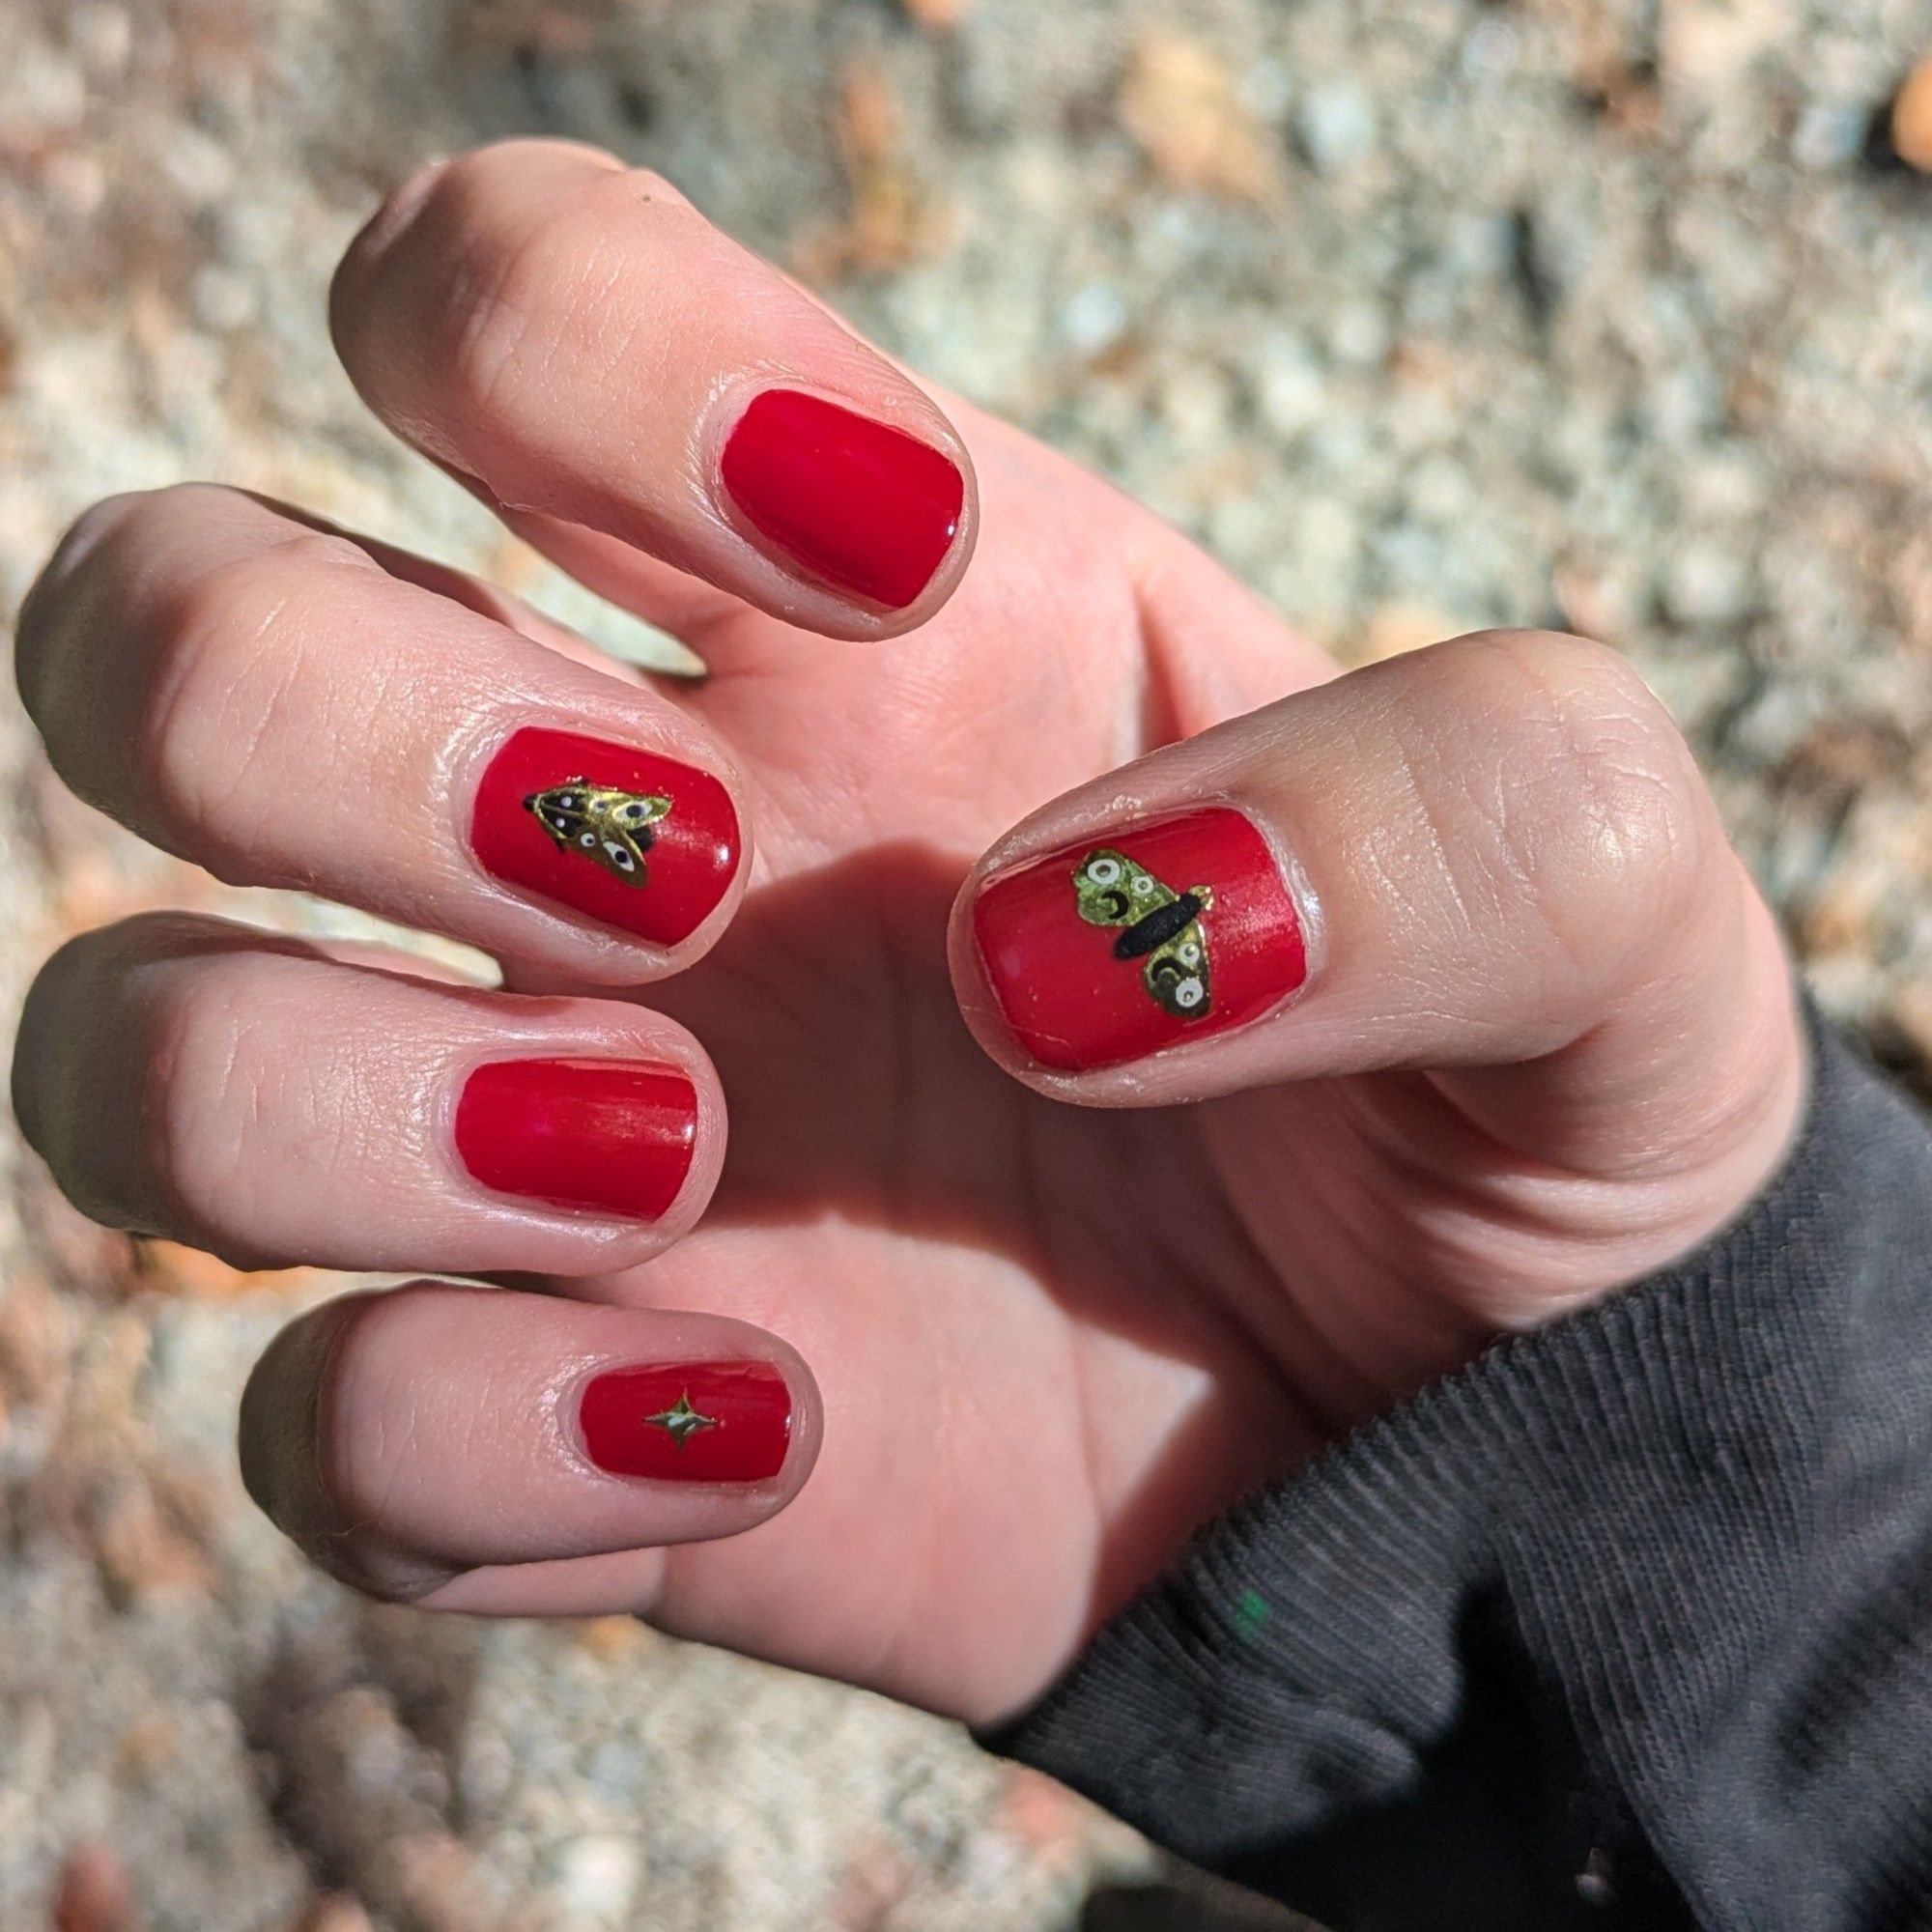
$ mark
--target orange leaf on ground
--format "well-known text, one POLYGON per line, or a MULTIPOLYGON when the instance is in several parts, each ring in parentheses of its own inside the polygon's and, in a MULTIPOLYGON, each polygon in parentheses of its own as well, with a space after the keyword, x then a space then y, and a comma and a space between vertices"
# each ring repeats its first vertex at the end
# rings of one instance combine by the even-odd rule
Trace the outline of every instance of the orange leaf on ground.
POLYGON ((1916 66, 1893 101, 1889 131, 1894 152, 1911 167, 1922 173, 1932 173, 1932 56, 1928 56, 1916 66))
POLYGON ((904 12, 919 24, 930 30, 949 31, 957 26, 971 6, 973 0, 899 0, 904 12))
POLYGON ((1144 151, 1155 173, 1171 186, 1202 190, 1266 207, 1279 205, 1284 191, 1277 146, 1269 131, 1243 106, 1235 75, 1213 52, 1196 41, 1169 31, 1155 29, 1139 39, 1119 99, 1122 123, 1144 151))

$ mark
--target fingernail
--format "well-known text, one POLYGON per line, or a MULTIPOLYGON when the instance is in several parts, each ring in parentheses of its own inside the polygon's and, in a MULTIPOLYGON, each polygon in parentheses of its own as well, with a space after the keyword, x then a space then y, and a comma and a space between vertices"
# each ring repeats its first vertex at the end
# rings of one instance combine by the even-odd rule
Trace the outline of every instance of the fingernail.
POLYGON ((1174 1044, 1236 1029, 1273 1008, 1302 984, 1308 972, 1305 939, 1293 900, 1268 843, 1245 814, 1216 807, 1094 836, 994 877, 981 889, 973 910, 973 928, 985 976, 1009 1028, 1028 1055, 1041 1066, 1075 1072, 1132 1061, 1174 1044))
POLYGON ((783 1376, 768 1362, 735 1361, 625 1367, 598 1375, 584 1387, 579 1418, 585 1451, 598 1468, 619 1475, 686 1482, 745 1483, 771 1479, 781 1471, 789 1448, 793 1402, 783 1376))
POLYGON ((911 435, 809 393, 772 388, 754 398, 732 430, 723 452, 721 477, 740 516, 792 565, 840 591, 896 610, 915 602, 929 582, 958 532, 964 497, 963 474, 948 457, 911 435))
POLYGON ((487 1188, 565 1208, 587 1208, 648 1221, 660 1219, 675 1201, 691 1169, 696 1134, 697 1100, 694 1084, 682 1071, 649 1063, 565 1059, 497 1062, 478 1066, 469 1075, 458 1102, 453 1131, 459 1155, 471 1176, 487 1188))
POLYGON ((739 867, 741 848, 737 816, 726 787, 709 773, 668 757, 574 733, 527 727, 511 735, 488 766, 477 792, 470 832, 477 862, 494 877, 657 944, 675 945, 697 928, 724 898, 739 867))

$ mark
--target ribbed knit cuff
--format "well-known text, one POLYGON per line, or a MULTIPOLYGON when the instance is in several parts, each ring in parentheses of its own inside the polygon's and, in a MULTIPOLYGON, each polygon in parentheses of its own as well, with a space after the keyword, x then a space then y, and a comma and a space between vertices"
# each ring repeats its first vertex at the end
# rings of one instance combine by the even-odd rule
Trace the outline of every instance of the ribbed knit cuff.
POLYGON ((1896 1592, 1932 1541, 1931 1156, 1921 1122, 1842 1044, 1820 1031, 1808 1121, 1781 1177, 1742 1220, 1680 1265, 1580 1315, 1493 1350, 1212 1526, 1171 1576, 1106 1626, 1069 1674, 1033 1710, 984 1742, 1064 1778, 1183 1854, 1349 1922, 1390 1909, 1406 1926, 1593 1923, 1785 1925, 1849 1921, 1784 1915, 1859 1886, 1877 1803, 1897 1861, 1916 1858, 1932 1775, 1932 1696, 1923 1608, 1897 1634, 1896 1592), (1907 1763, 1893 1789, 1874 1794, 1857 1773, 1876 1743, 1907 1763))

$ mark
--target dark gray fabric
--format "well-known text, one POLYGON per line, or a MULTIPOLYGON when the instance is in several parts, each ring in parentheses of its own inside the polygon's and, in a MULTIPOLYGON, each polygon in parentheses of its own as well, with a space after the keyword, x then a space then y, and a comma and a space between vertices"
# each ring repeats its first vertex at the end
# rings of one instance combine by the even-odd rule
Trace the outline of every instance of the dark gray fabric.
POLYGON ((1356 1928, 1820 1928, 1932 1926, 1932 1142, 1920 1118, 1841 1042, 1819 1034, 1808 1124, 1781 1178, 1746 1218, 1684 1264, 1583 1315, 1492 1352, 1212 1527, 1174 1575, 1117 1617, 1039 1707, 984 1741, 1074 1784, 1171 1847, 1351 1932, 1356 1928))

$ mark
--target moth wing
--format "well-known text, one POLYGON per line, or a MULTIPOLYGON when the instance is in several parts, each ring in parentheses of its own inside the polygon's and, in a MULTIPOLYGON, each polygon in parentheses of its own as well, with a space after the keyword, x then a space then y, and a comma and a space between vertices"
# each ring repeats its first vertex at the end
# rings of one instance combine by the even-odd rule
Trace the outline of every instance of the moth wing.
POLYGON ((1209 1011, 1211 1005, 1211 980, 1208 944, 1202 924, 1197 920, 1184 926, 1173 939, 1153 950, 1144 964, 1143 977, 1150 995, 1168 1012, 1179 1020, 1198 1019, 1209 1011))
POLYGON ((600 788, 590 793, 590 809, 594 816, 618 829, 634 831, 661 820, 671 811, 672 801, 668 796, 654 794, 637 794, 619 789, 600 788))
POLYGON ((1091 850, 1073 874, 1079 916, 1088 923, 1107 926, 1125 926, 1179 897, 1126 854, 1113 847, 1091 850))
POLYGON ((1178 900, 1182 895, 1144 869, 1136 866, 1132 867, 1124 885, 1133 902, 1133 916, 1136 920, 1178 900))
POLYGON ((646 882, 646 853, 652 840, 647 827, 669 812, 671 800, 654 795, 640 798, 618 790, 597 790, 590 794, 582 827, 571 841, 574 848, 627 885, 640 886, 646 882))
POLYGON ((583 786, 563 785, 551 788, 533 796, 527 803, 545 829, 560 846, 575 847, 581 835, 590 828, 591 796, 583 786))

